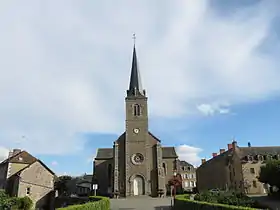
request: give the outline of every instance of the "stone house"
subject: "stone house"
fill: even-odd
[[[267,194],[267,186],[262,183],[258,181],[259,172],[261,166],[265,164],[265,160],[274,159],[280,159],[280,146],[264,147],[252,147],[249,142],[247,147],[239,147],[236,141],[234,141],[230,144],[228,144],[228,150],[221,149],[219,154],[213,152],[212,157],[210,160],[202,159],[202,163],[200,167],[198,167],[196,171],[197,179],[197,187],[199,191],[214,189],[231,190],[243,192],[247,194]],[[216,174],[214,176],[213,172]]]
[[[74,177],[66,183],[67,190],[67,194],[70,195],[85,196],[90,194],[91,193],[92,183],[93,176],[89,174],[85,174],[85,175]]]
[[[148,116],[148,99],[146,95],[146,91],[142,88],[139,69],[138,70],[136,51],[134,45],[133,53],[131,73],[129,86],[125,100],[126,111],[125,130],[114,142],[112,148],[101,148],[97,150],[97,154],[94,161],[94,175],[97,180],[99,194],[109,194],[113,192],[118,192],[122,197],[144,195],[158,196],[158,192],[162,190],[166,191],[168,181],[177,170],[176,165],[177,155],[174,147],[163,147],[160,140],[150,132]]]
[[[29,154],[28,152],[16,149],[8,155],[10,156],[0,164],[0,182],[1,188],[6,190],[9,195],[15,197],[20,197],[29,196],[33,202],[34,208],[39,209],[50,209],[54,201],[54,177],[55,175],[43,162]]]
[[[182,186],[185,191],[193,191],[193,187],[194,189],[196,186],[196,168],[191,164],[185,161],[182,161],[178,160],[178,174],[179,172],[182,178]]]

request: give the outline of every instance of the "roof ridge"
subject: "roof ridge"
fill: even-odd
[[[24,152],[25,152],[27,151],[23,150],[18,153],[11,155],[13,156],[8,157],[0,163],[0,165],[7,162],[18,155]]]

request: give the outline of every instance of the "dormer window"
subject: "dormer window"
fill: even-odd
[[[134,104],[133,109],[134,116],[140,116],[140,110],[141,112],[140,105],[138,104]]]

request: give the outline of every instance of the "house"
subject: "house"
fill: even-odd
[[[67,192],[68,195],[85,196],[89,195],[91,193],[92,183],[93,176],[89,174],[83,174],[85,175],[74,177],[72,177],[72,179],[66,182]]]
[[[149,131],[148,98],[145,91],[142,87],[135,46],[134,45],[133,51],[131,73],[129,84],[125,100],[125,113],[126,117],[125,124],[125,130],[113,143],[112,148],[99,148],[94,161],[94,174],[97,180],[99,194],[109,194],[113,192],[118,192],[121,197],[145,195],[158,196],[159,191],[166,191],[168,181],[176,171],[176,161],[178,157],[174,147],[167,147],[163,146],[161,140]]]
[[[206,159],[202,159],[202,164],[198,167],[196,171],[197,179],[197,187],[199,191],[203,191],[213,189],[232,190],[246,193],[247,194],[259,194],[259,195],[267,193],[267,186],[264,184],[258,181],[259,171],[260,173],[260,167],[265,164],[265,161],[271,159],[280,159],[280,146],[273,146],[269,147],[265,146],[259,147],[252,147],[249,142],[247,147],[239,147],[236,141],[234,141],[230,144],[228,144],[228,150],[220,149],[220,153],[213,153],[212,158],[206,161]]]
[[[18,197],[22,197],[26,196],[30,197],[33,202],[35,208],[42,209],[49,209],[53,203],[54,195],[54,177],[55,175],[43,162],[29,154],[28,152],[15,149],[9,155],[9,157],[0,164],[0,182],[1,188],[6,190],[7,194],[11,196]]]
[[[185,161],[182,161],[178,160],[178,173],[180,173],[182,180],[182,186],[185,191],[189,191],[190,192],[194,190],[192,189],[196,187],[196,168],[191,164]]]

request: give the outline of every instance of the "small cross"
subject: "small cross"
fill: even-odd
[[[133,36],[134,44],[135,45],[136,40],[136,36],[134,32]]]

